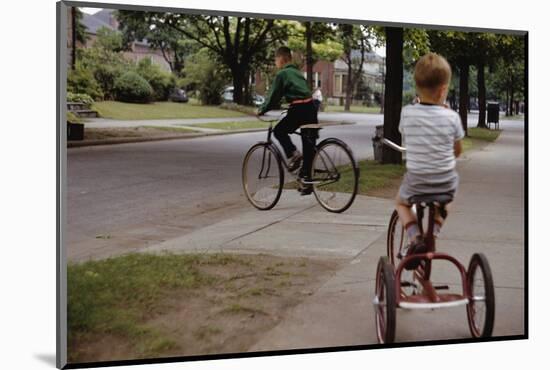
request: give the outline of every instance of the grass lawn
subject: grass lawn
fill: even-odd
[[[138,126],[146,129],[162,131],[166,132],[185,133],[189,133],[198,132],[198,131],[188,127],[184,127],[166,126],[153,126],[145,125],[143,126]]]
[[[396,181],[400,180],[405,171],[405,165],[392,165],[394,164],[383,165],[373,160],[366,160],[358,162],[360,173],[358,191],[358,195],[379,195],[380,192],[391,189],[390,193],[394,193],[393,189]],[[341,172],[341,180],[333,185],[325,188],[328,190],[343,192],[352,192],[352,174],[351,170]]]
[[[227,352],[233,353],[246,351],[266,331],[272,328],[282,319],[284,312],[300,303],[340,266],[340,262],[316,259],[278,257],[265,255],[193,254],[133,254],[69,265],[67,273],[68,293],[68,356],[70,362],[101,361]]]
[[[500,114],[500,119],[503,120],[511,120],[524,121],[525,117],[525,115],[524,114],[509,116],[504,115],[506,114]]]
[[[383,165],[373,160],[365,160],[358,163],[360,174],[358,188],[358,194],[362,195],[386,197],[393,197],[403,175],[405,171],[405,165],[392,165],[394,164]],[[330,191],[344,192],[351,193],[353,186],[351,167],[340,171],[341,176],[340,180],[336,183],[323,187],[323,190]],[[298,184],[294,181],[285,184],[284,189],[293,189],[297,188]]]
[[[162,137],[175,136],[178,134],[192,133],[197,132],[191,128],[181,127],[171,127],[149,126],[138,126],[140,127],[116,128],[91,128],[85,129],[84,136],[85,134],[84,140],[102,140],[109,139],[132,138],[143,138]]]
[[[481,128],[468,128],[468,136],[463,139],[463,151],[469,150],[474,147],[476,143],[480,144],[495,141],[501,133],[501,130],[492,130]]]
[[[239,112],[224,109],[214,106],[205,106],[189,103],[157,102],[149,104],[140,104],[126,103],[114,101],[95,102],[92,108],[98,111],[101,117],[110,119],[129,120],[173,119],[182,118],[201,118],[242,117],[246,115]]]
[[[399,165],[395,165],[391,164],[383,165],[373,160],[367,160],[358,162],[360,172],[358,194],[363,195],[386,197],[393,197],[400,183],[402,177],[406,170],[405,164]],[[471,149],[477,145],[494,141],[500,135],[501,130],[491,130],[479,128],[468,128],[468,137],[463,138],[463,150],[466,151]],[[348,192],[352,192],[351,169],[340,172],[342,176],[340,181],[324,188],[328,191]],[[292,189],[297,187],[296,181],[285,184],[285,189]]]
[[[352,105],[350,108],[350,112],[353,113],[363,113],[380,114],[380,107],[370,107],[359,105]],[[325,112],[344,112],[344,106],[343,106],[327,105],[329,106],[325,106]]]
[[[220,129],[225,130],[238,130],[254,128],[269,128],[269,123],[259,121],[245,121],[223,122],[213,123],[197,124],[192,126],[204,128]]]

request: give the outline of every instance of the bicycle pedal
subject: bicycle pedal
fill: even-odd
[[[434,286],[432,287],[436,290],[448,290],[450,289],[448,285],[439,285],[438,286]]]

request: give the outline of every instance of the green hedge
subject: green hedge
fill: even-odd
[[[153,100],[154,91],[149,82],[135,72],[129,71],[116,79],[114,85],[114,91],[117,100],[125,102],[136,103],[147,103]]]
[[[100,86],[94,77],[91,71],[85,68],[77,62],[76,68],[70,71],[68,76],[67,83],[67,91],[71,93],[78,94],[86,94],[94,99],[99,100],[103,100],[103,92]]]
[[[154,92],[154,100],[161,101],[167,100],[171,90],[176,86],[175,77],[169,72],[163,70],[157,65],[152,63],[151,58],[145,58],[140,60],[137,66],[136,71],[139,75],[149,82]]]
[[[68,91],[67,96],[67,102],[77,102],[86,104],[90,105],[94,103],[94,100],[90,95],[86,94],[76,94]]]

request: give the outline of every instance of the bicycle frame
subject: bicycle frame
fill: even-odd
[[[288,163],[284,158],[283,154],[277,145],[276,146],[272,139],[274,125],[273,122],[280,122],[280,120],[275,121],[271,120],[269,126],[267,136],[267,140],[259,143],[268,145],[275,151],[278,158],[282,163],[285,169],[290,173],[292,173],[289,169]],[[315,184],[324,183],[329,184],[338,181],[341,175],[338,172],[335,178],[330,178],[331,182],[327,182],[326,179],[320,180],[313,178],[309,181],[300,180],[301,183],[306,184]],[[313,156],[318,153],[318,149],[314,142],[309,141],[312,145],[313,149]],[[265,156],[265,150],[264,152],[262,162],[262,166],[260,170],[260,176],[262,173],[264,168]],[[326,163],[325,158],[321,157],[323,163],[327,169],[327,172],[330,172]],[[331,162],[332,168],[336,169],[336,167],[330,158],[327,159]],[[303,137],[303,134],[297,131],[292,133]],[[321,143],[317,144],[320,146],[324,143],[330,139],[325,139]],[[266,171],[266,175],[269,171],[269,165]],[[284,111],[281,115],[285,113]]]

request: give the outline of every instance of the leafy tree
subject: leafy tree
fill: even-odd
[[[122,51],[125,49],[124,45],[123,36],[120,31],[113,30],[103,26],[98,29],[96,34],[97,38],[95,42],[94,46],[110,51],[117,53]]]
[[[230,81],[231,75],[227,69],[219,66],[212,54],[207,48],[203,48],[198,52],[190,56],[186,60],[186,76],[179,81],[186,86],[192,86],[198,90],[200,95],[200,99],[203,104],[212,105],[216,105],[221,103],[221,92],[226,84]]]
[[[163,57],[170,67],[171,71],[178,76],[182,76],[184,65],[184,61],[187,56],[197,51],[199,48],[196,42],[182,36],[180,32],[172,28],[160,26],[157,25],[157,17],[153,16],[157,13],[123,10],[118,10],[115,14],[119,23],[119,29],[122,31],[124,43],[127,49],[132,42],[146,40],[151,48],[161,51]]]
[[[226,67],[231,73],[234,89],[234,102],[241,104],[246,102],[247,94],[245,93],[249,88],[250,69],[257,61],[266,57],[266,50],[280,39],[285,29],[279,29],[274,20],[268,20],[245,17],[214,16],[208,15],[189,15],[170,13],[142,12],[151,27],[163,32],[175,32],[176,37],[192,40],[202,47],[208,49],[213,57],[222,65]]]
[[[514,110],[517,114],[518,106],[516,98],[520,97],[524,94],[525,62],[525,41],[524,36],[516,36],[508,35],[503,38],[501,45],[499,49],[500,53],[500,63],[498,66],[497,78],[501,81],[495,85],[500,88],[500,93],[504,92],[506,99],[506,107],[507,105],[506,115],[514,115]]]
[[[90,71],[93,77],[101,87],[105,99],[111,99],[115,98],[114,89],[114,84],[116,79],[125,72],[132,68],[132,63],[124,58],[123,54],[120,51],[119,37],[113,31],[99,28],[96,41],[92,47],[78,50],[79,62],[86,70]]]
[[[72,47],[71,54],[71,69],[74,70],[76,66],[76,51],[77,47],[76,46],[78,40],[81,44],[85,44],[88,38],[86,31],[86,27],[82,24],[83,13],[79,8],[75,7],[70,7],[71,23],[71,43]]]
[[[363,76],[363,66],[365,61],[366,53],[371,51],[372,47],[369,41],[372,37],[372,28],[367,26],[346,24],[339,24],[338,31],[339,38],[343,45],[344,51],[341,58],[347,66],[347,79],[346,90],[345,111],[349,111],[353,94],[356,90],[359,82]]]
[[[83,44],[87,43],[86,42],[89,38],[88,34],[86,32],[86,26],[82,23],[83,15],[82,11],[79,8],[73,7],[74,11],[75,19],[76,20],[74,23],[76,40],[82,43]]]
[[[443,31],[434,30],[428,31],[431,50],[440,54],[448,60],[452,68],[459,73],[459,112],[464,130],[467,136],[467,120],[469,101],[469,90],[470,66],[476,64],[477,60],[473,52],[475,45],[475,35],[471,33],[460,32],[456,31]]]

